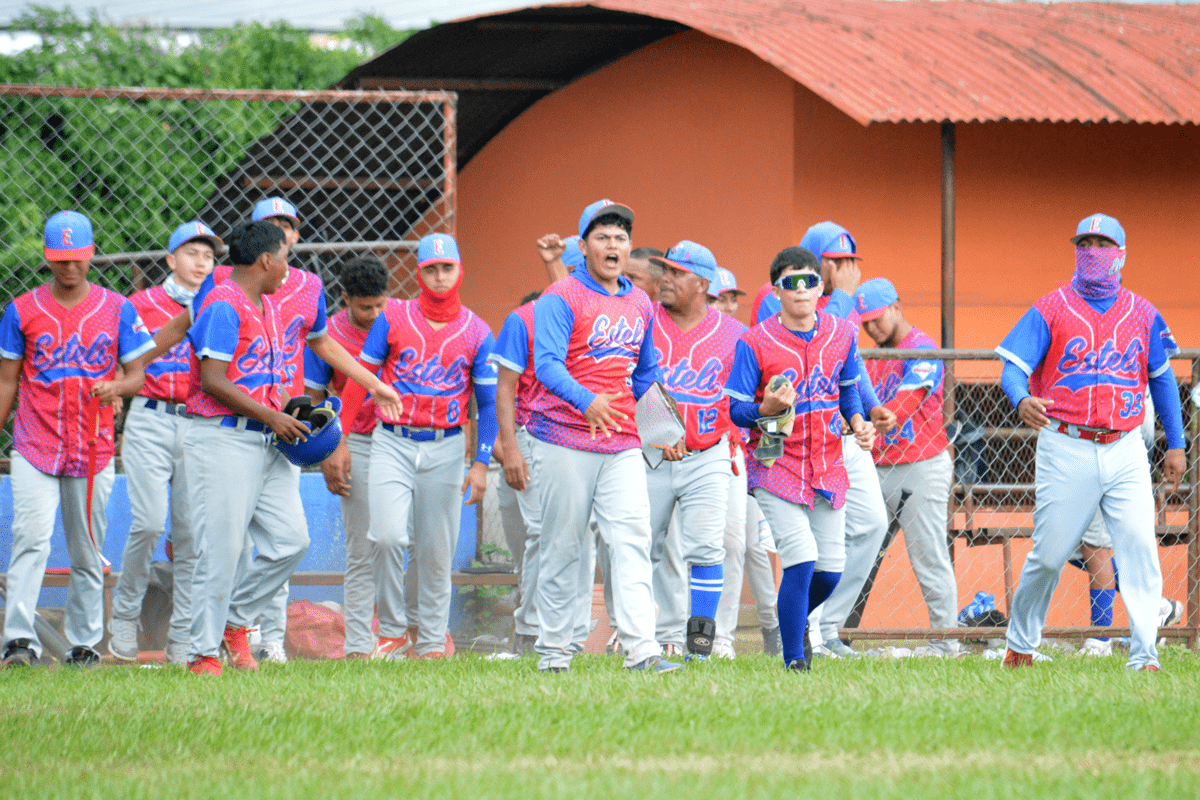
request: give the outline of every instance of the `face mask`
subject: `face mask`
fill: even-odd
[[[1071,284],[1078,294],[1087,300],[1106,300],[1116,296],[1120,286],[1120,271],[1125,263],[1126,251],[1122,248],[1076,247],[1076,264],[1075,271]]]
[[[420,284],[421,292],[418,298],[419,307],[426,318],[439,322],[449,322],[456,318],[461,308],[458,291],[463,279],[463,271],[460,266],[458,278],[453,287],[446,292],[442,293],[433,292],[418,278]]]
[[[164,281],[163,287],[166,294],[177,303],[186,307],[191,305],[197,291],[187,289],[178,283],[172,274]]]

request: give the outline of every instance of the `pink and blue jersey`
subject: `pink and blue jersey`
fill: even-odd
[[[715,445],[728,430],[732,439],[738,437],[729,418],[729,402],[723,391],[732,367],[737,342],[747,331],[746,326],[710,307],[704,319],[693,329],[683,333],[661,304],[654,304],[654,339],[663,382],[669,394],[674,398],[685,421],[686,431],[685,443],[688,450],[704,450]]]
[[[625,278],[619,277],[617,294],[611,294],[584,268],[579,268],[550,286],[535,304],[534,365],[540,387],[531,401],[527,430],[534,438],[564,447],[600,453],[615,453],[641,447],[634,419],[636,401],[660,376],[653,339],[653,309],[648,296]],[[600,393],[621,394],[609,405],[628,416],[610,438],[590,435],[584,412]]]
[[[190,389],[191,345],[186,336],[180,343],[166,352],[161,357],[145,367],[145,382],[140,396],[172,403],[184,403],[187,399]],[[138,312],[152,335],[186,309],[169,296],[161,284],[135,293],[128,298]]]
[[[535,302],[531,301],[520,306],[508,315],[496,341],[490,360],[498,366],[519,373],[515,396],[515,426],[520,427],[526,425],[530,412],[530,404],[538,389],[532,356],[533,348],[534,314]]]
[[[931,458],[943,452],[949,445],[943,422],[943,400],[944,366],[942,361],[934,359],[909,359],[905,360],[868,360],[867,365],[873,384],[880,399],[885,404],[891,402],[900,391],[919,391],[924,393],[923,398],[915,411],[885,435],[875,439],[875,461],[881,465],[907,464]],[[936,349],[937,345],[926,333],[914,327],[896,347],[904,349]]]
[[[446,429],[456,428],[468,421],[469,403],[474,390],[479,416],[477,460],[488,463],[496,434],[495,401],[496,370],[488,360],[494,346],[494,338],[487,324],[464,306],[455,319],[435,330],[422,314],[417,299],[392,302],[377,318],[363,345],[359,360],[369,365],[382,366],[381,379],[393,387],[401,397],[401,416],[393,420],[379,415],[384,422],[408,427]]]
[[[304,393],[304,354],[306,340],[317,338],[327,333],[326,301],[323,283],[316,274],[289,266],[287,276],[282,286],[272,295],[282,332],[281,345],[284,357],[284,378],[282,388],[290,398]],[[230,276],[233,267],[223,265],[216,267],[200,288],[193,303],[193,309],[199,309],[209,291]]]
[[[189,413],[207,417],[230,415],[234,413],[201,389],[200,359],[209,358],[229,363],[225,375],[251,399],[273,410],[282,410],[280,390],[284,374],[284,362],[278,313],[270,295],[262,295],[262,310],[255,306],[236,283],[226,280],[207,293],[194,323],[188,334],[193,350],[191,362],[191,388],[186,407]]]
[[[1176,441],[1182,447],[1182,428],[1175,432],[1172,418],[1179,401],[1168,359],[1179,350],[1168,327],[1152,304],[1123,287],[1113,300],[1087,301],[1066,284],[1040,299],[1023,317],[995,351],[1028,378],[1026,393],[1051,400],[1047,415],[1064,423],[1126,432],[1137,428],[1143,419],[1145,390],[1148,381],[1169,441]],[[1012,392],[1012,381],[1005,377],[1005,388],[1016,405],[1022,398],[1020,391]]]
[[[304,378],[306,387],[327,392],[331,385],[340,395],[343,391],[347,380],[345,375],[334,369],[310,348],[305,347]],[[369,333],[354,326],[348,311],[344,310],[329,318],[328,331],[329,336],[343,346],[352,357],[358,358]],[[377,407],[369,394],[365,399],[351,426],[349,433],[371,435],[377,421]],[[387,305],[400,302],[389,298]]]
[[[115,380],[118,362],[124,365],[153,349],[153,341],[135,307],[123,296],[93,284],[85,298],[71,309],[64,309],[54,298],[49,285],[43,285],[12,300],[0,321],[0,358],[23,361],[19,381],[19,397],[14,424],[14,449],[41,473],[58,476],[87,477],[87,441],[96,438],[96,467],[103,470],[114,453],[113,406],[101,407],[98,432],[85,426],[85,408],[95,382]]]
[[[843,507],[848,483],[842,457],[840,414],[847,419],[862,412],[858,391],[850,391],[858,381],[857,327],[843,319],[818,312],[813,330],[796,333],[784,327],[776,315],[749,329],[738,343],[726,393],[731,399],[732,423],[751,429],[747,460],[748,488],[761,488],[792,503],[813,506],[815,491],[837,508]],[[768,468],[752,456],[762,436],[756,422],[765,387],[773,376],[786,375],[796,389],[795,420],[791,435],[784,441],[784,454]]]

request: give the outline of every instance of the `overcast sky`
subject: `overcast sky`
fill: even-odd
[[[61,9],[69,5],[82,17],[92,8],[98,9],[102,17],[113,22],[138,21],[177,27],[225,27],[239,21],[273,22],[282,19],[299,28],[322,30],[339,29],[345,20],[367,12],[379,15],[398,28],[426,27],[432,21],[447,21],[463,17],[522,7],[536,3],[510,0],[296,0],[290,3],[281,3],[276,0],[103,0],[77,0],[73,2],[58,0],[38,0],[39,4]],[[30,6],[26,0],[0,0],[0,26],[7,26]]]

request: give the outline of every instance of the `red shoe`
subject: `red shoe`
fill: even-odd
[[[244,627],[233,627],[227,624],[224,631],[223,644],[230,662],[235,668],[245,671],[253,671],[258,669],[258,664],[251,651],[248,642],[248,629]]]
[[[1158,665],[1150,664],[1146,664],[1141,667],[1139,671],[1145,671],[1155,673],[1161,672]]]
[[[443,660],[448,657],[446,652],[441,651],[432,651],[422,655],[414,656],[415,659],[422,660]]]
[[[1003,666],[1008,668],[1033,667],[1033,658],[1032,654],[1025,654],[1016,652],[1008,648],[1003,661]]]
[[[188,664],[189,671],[196,675],[203,676],[213,676],[220,677],[222,674],[222,666],[217,658],[209,656],[200,656]]]
[[[382,636],[378,637],[377,645],[369,657],[374,660],[394,660],[411,656],[416,636],[410,638],[408,631],[400,637],[388,637]]]
[[[348,661],[367,660],[371,658],[371,655],[367,653],[357,652],[353,652],[345,654],[344,660]]]

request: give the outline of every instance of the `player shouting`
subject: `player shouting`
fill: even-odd
[[[897,425],[875,443],[879,480],[892,517],[896,515],[902,492],[910,493],[899,516],[908,556],[927,606],[932,628],[957,628],[957,586],[946,537],[953,470],[943,419],[943,362],[929,359],[866,361],[878,397],[897,416]],[[863,282],[854,298],[866,332],[879,347],[907,349],[937,348],[934,340],[906,320],[895,287],[885,277]],[[961,649],[957,640],[935,640],[930,643],[932,651],[943,656],[956,656]]]
[[[536,376],[543,386],[535,399],[526,427],[533,439],[533,475],[540,488],[543,514],[537,601],[541,628],[536,646],[541,671],[566,672],[572,659],[574,624],[579,597],[592,589],[580,573],[580,562],[590,551],[588,520],[593,511],[613,562],[614,609],[628,668],[661,672],[680,668],[662,658],[654,636],[654,610],[651,584],[649,506],[639,438],[633,421],[635,401],[660,377],[653,342],[653,314],[649,297],[620,274],[629,256],[633,213],[629,208],[603,199],[586,207],[578,224],[586,265],[548,287],[535,306],[534,359]]]
[[[106,530],[107,504],[114,479],[113,402],[141,390],[144,374],[137,359],[154,346],[135,307],[122,296],[87,281],[87,275],[94,250],[92,225],[84,215],[63,210],[50,217],[44,228],[44,253],[54,280],[12,300],[0,321],[0,426],[6,422],[20,393],[13,431],[12,470],[13,515],[11,559],[8,567],[3,665],[28,666],[42,654],[34,625],[37,601],[42,586],[57,510],[60,504],[71,567],[64,632],[72,646],[66,663],[88,668],[100,665],[100,655],[94,648],[104,634],[102,547]],[[117,379],[118,362],[125,372]]]
[[[1120,285],[1127,254],[1125,232],[1117,220],[1101,213],[1082,219],[1072,240],[1076,247],[1075,270],[1071,282],[1044,296],[1027,312],[995,351],[1005,360],[1001,383],[1023,423],[1038,429],[1033,547],[1025,562],[1013,600],[1004,666],[1031,666],[1054,589],[1065,566],[1098,507],[1112,535],[1113,552],[1131,628],[1128,668],[1159,671],[1156,641],[1162,582],[1154,525],[1154,504],[1146,450],[1136,432],[1143,418],[1147,381],[1168,441],[1163,478],[1177,488],[1185,468],[1181,410],[1169,359],[1178,349],[1169,329],[1154,305]]]
[[[667,450],[663,464],[646,469],[652,541],[659,544],[670,535],[680,537],[673,546],[690,569],[690,617],[685,602],[689,594],[674,582],[660,580],[660,563],[655,565],[655,599],[659,607],[659,630],[665,630],[668,643],[686,633],[687,653],[710,656],[716,633],[715,618],[723,587],[724,533],[732,474],[728,439],[733,428],[728,416],[728,400],[723,393],[737,344],[747,327],[707,304],[707,288],[718,281],[717,262],[709,249],[687,239],[670,248],[662,258],[652,258],[664,271],[654,312],[654,335],[660,370],[668,393],[675,399],[686,425],[685,451]],[[669,524],[678,507],[678,527]],[[667,550],[652,543],[652,550]]]
[[[751,328],[738,344],[726,392],[731,398],[732,422],[750,429],[754,454],[747,460],[748,484],[770,524],[784,571],[777,600],[785,666],[793,670],[806,670],[810,667],[804,652],[809,609],[823,602],[837,584],[845,558],[845,499],[848,486],[842,455],[840,411],[862,449],[871,449],[876,429],[864,420],[858,390],[857,325],[816,310],[822,283],[817,258],[808,250],[788,247],[773,260],[769,276],[781,305],[780,313]],[[779,431],[783,451],[766,462],[758,447],[764,435],[759,420]],[[784,425],[794,415],[791,428]]]
[[[381,406],[372,440],[369,481],[370,537],[374,545],[377,611],[380,624],[375,656],[389,657],[412,648],[417,658],[440,659],[452,653],[448,629],[451,593],[451,564],[462,520],[459,497],[469,490],[468,504],[481,501],[486,485],[486,472],[496,435],[495,400],[496,372],[487,360],[495,343],[488,325],[458,301],[463,272],[456,240],[445,233],[424,236],[418,244],[418,264],[421,293],[417,299],[389,304],[375,321],[363,345],[360,360],[374,367],[382,365],[381,376],[401,395],[400,413],[390,416]],[[404,554],[409,545],[409,514],[413,516],[413,553],[417,561],[418,641],[409,641],[404,580]],[[472,391],[478,407],[477,452],[465,480],[462,476],[463,426],[468,420]],[[344,397],[343,430],[350,430],[364,393],[361,387],[351,386]],[[344,441],[332,458],[337,465],[349,456]]]

